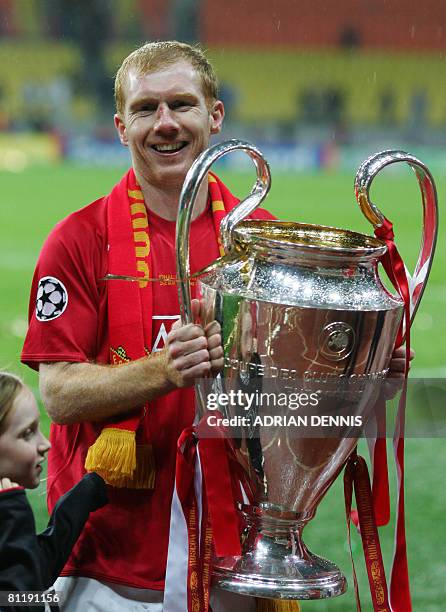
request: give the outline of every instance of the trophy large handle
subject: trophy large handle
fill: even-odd
[[[424,163],[411,154],[398,150],[387,150],[376,154],[365,160],[358,169],[355,180],[355,188],[356,198],[362,211],[366,217],[376,228],[381,226],[384,221],[384,216],[374,203],[370,199],[369,192],[371,184],[376,175],[386,166],[399,162],[407,162],[415,173],[421,190],[423,210],[423,231],[420,252],[413,276],[407,273],[408,278],[410,298],[410,323],[412,323],[423,294],[429,276],[436,244],[438,228],[438,205],[436,188],[434,180],[429,170]]]
[[[242,201],[222,220],[220,232],[223,246],[226,252],[230,251],[232,246],[232,233],[236,225],[255,210],[265,198],[270,188],[271,178],[268,164],[259,150],[247,142],[234,139],[217,144],[202,152],[192,165],[186,176],[180,196],[176,230],[176,256],[177,276],[179,280],[179,292],[180,312],[183,323],[192,323],[191,308],[191,299],[189,277],[190,268],[189,263],[189,248],[190,224],[197,195],[201,184],[213,164],[220,158],[230,152],[237,150],[245,151],[252,159],[257,171],[257,179],[248,197]]]

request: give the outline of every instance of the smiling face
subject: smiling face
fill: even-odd
[[[134,170],[143,189],[145,184],[160,189],[181,188],[186,174],[194,160],[209,144],[210,135],[220,131],[224,115],[224,108],[221,101],[208,102],[203,92],[201,80],[196,71],[188,61],[181,60],[151,73],[139,74],[132,68],[128,75],[123,116],[115,114],[115,123],[121,142],[130,149]]]
[[[39,427],[39,413],[35,399],[29,389],[23,387],[16,396],[12,407],[2,424],[2,432],[0,436],[0,478],[5,477],[27,488],[34,488],[39,485],[43,462],[46,454],[50,447],[50,443],[42,434]]]

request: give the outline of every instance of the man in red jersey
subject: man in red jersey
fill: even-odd
[[[194,415],[193,381],[222,365],[222,351],[218,324],[180,326],[175,264],[175,224],[179,197],[184,178],[194,159],[209,145],[210,136],[221,131],[225,107],[218,99],[214,70],[200,50],[178,42],[146,44],[126,58],[118,72],[115,85],[117,110],[114,121],[122,144],[129,147],[133,166],[109,195],[70,215],[56,226],[45,243],[37,264],[30,299],[30,324],[21,359],[40,372],[41,395],[53,422],[51,430],[52,450],[49,457],[48,496],[49,507],[81,478],[87,468],[99,471],[113,486],[109,488],[110,503],[90,518],[56,587],[66,596],[64,610],[140,610],[161,611],[169,534],[170,511],[175,474],[176,442],[183,429],[191,425]],[[218,236],[220,218],[236,204],[236,200],[216,176],[210,175],[199,191],[191,227],[191,273],[199,270],[219,256]],[[213,601],[213,610],[251,610],[253,601],[243,596],[237,601]],[[138,276],[141,282],[102,281],[107,274]],[[257,210],[255,218],[272,218],[266,211]],[[394,370],[402,365],[394,360]],[[151,283],[146,278],[160,279]]]
[[[65,610],[134,610],[161,611],[168,544],[170,512],[175,473],[176,443],[181,431],[192,424],[194,415],[193,381],[222,366],[222,352],[219,324],[180,326],[175,264],[175,225],[179,196],[186,173],[197,156],[208,147],[210,136],[220,131],[225,109],[217,94],[217,81],[212,67],[199,49],[177,42],[147,43],[127,57],[118,71],[115,86],[117,111],[114,120],[121,143],[130,148],[132,168],[107,196],[70,215],[55,227],[43,247],[36,267],[30,299],[30,324],[21,359],[39,372],[42,399],[53,422],[51,429],[52,452],[49,459],[48,498],[49,507],[84,475],[86,466],[103,474],[110,484],[109,505],[96,513],[87,524],[56,587],[67,595]],[[238,202],[216,176],[210,175],[199,191],[191,226],[191,273],[199,270],[220,256],[217,238],[221,218]],[[160,279],[156,282],[102,281],[107,273]],[[116,464],[126,464],[131,444],[136,445],[136,468],[116,473]],[[244,597],[221,608],[216,601],[214,609],[249,610],[253,601]],[[255,218],[273,218],[266,211],[258,210]],[[107,452],[113,456],[106,470]]]

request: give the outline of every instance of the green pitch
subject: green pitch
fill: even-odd
[[[106,193],[122,174],[123,169],[82,168],[64,164],[56,167],[29,168],[17,174],[1,172],[0,239],[1,306],[0,335],[0,368],[19,373],[38,395],[37,374],[19,364],[20,352],[26,330],[28,294],[35,262],[44,239],[55,223],[69,213]],[[446,530],[444,523],[446,500],[443,483],[446,455],[444,440],[407,440],[406,448],[407,480],[406,495],[409,562],[415,611],[438,612],[446,608],[444,581],[446,569]],[[354,199],[352,184],[354,174],[319,173],[309,174],[281,174],[273,169],[273,186],[265,206],[280,218],[341,227],[371,233],[372,228],[363,217]],[[446,333],[444,311],[446,300],[446,250],[440,236],[436,258],[428,287],[413,327],[412,344],[418,353],[411,375],[422,377],[446,377]],[[342,487],[339,479],[323,500],[314,519],[305,532],[305,539],[311,550],[338,563],[349,579],[349,593],[339,599],[304,603],[303,610],[346,612],[355,610],[349,556],[347,547]],[[414,175],[409,171],[400,173],[385,172],[376,179],[372,193],[373,200],[394,223],[397,242],[409,268],[413,269],[420,243],[421,210],[419,190]],[[361,544],[358,535],[353,533],[353,544],[364,610],[370,610]],[[237,195],[244,196],[251,187],[253,176],[221,172],[222,177]],[[46,522],[44,486],[30,494],[40,529]],[[392,556],[393,530],[388,527],[381,530],[381,539],[387,570]],[[441,176],[436,178],[440,202],[446,189],[446,177]],[[48,419],[42,409],[43,430],[49,430]]]

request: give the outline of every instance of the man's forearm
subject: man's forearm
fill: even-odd
[[[61,424],[67,424],[83,421],[100,421],[127,412],[176,388],[175,384],[169,378],[166,363],[167,359],[165,350],[149,356],[118,366],[89,363],[41,363],[40,368],[40,393],[48,413],[54,422]]]
[[[220,369],[223,365],[223,350],[221,344],[220,326],[215,320],[204,328],[194,324],[182,325],[178,322],[173,326],[166,339],[166,348],[149,356],[117,366],[92,363],[71,363],[65,362],[41,363],[39,368],[41,397],[50,416],[55,423],[68,424],[84,421],[99,421],[123,414],[175,389],[192,385],[194,381]],[[198,300],[191,300],[194,317],[198,316],[200,305]]]

